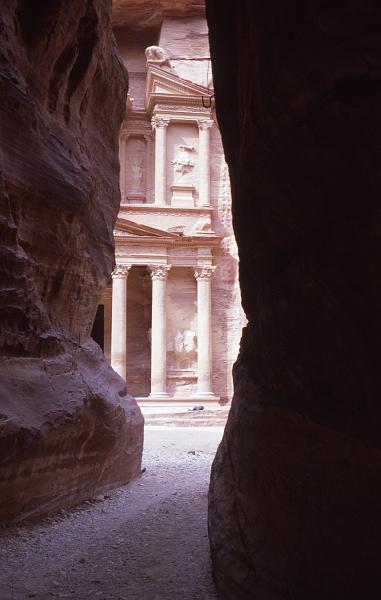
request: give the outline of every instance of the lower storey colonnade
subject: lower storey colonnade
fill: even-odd
[[[151,370],[150,395],[144,400],[153,401],[169,401],[179,399],[168,394],[167,385],[167,280],[171,265],[150,264],[146,266],[152,283],[152,299],[150,341],[151,349]],[[208,402],[218,401],[218,397],[212,391],[212,276],[216,267],[211,265],[192,267],[197,284],[197,347],[195,351],[197,358],[197,385],[190,395],[180,398],[190,401],[194,400]],[[112,274],[112,306],[111,329],[111,365],[123,379],[128,379],[128,374],[126,370],[127,358],[127,329],[128,325],[127,304],[128,277],[132,265],[118,264]]]

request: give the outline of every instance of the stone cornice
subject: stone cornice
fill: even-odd
[[[214,210],[213,206],[207,207],[202,207],[198,206],[192,207],[176,207],[169,205],[162,206],[164,205],[146,204],[132,204],[122,203],[120,207],[120,212],[144,214],[161,213],[176,216],[187,214],[200,214],[201,216],[211,214]]]
[[[196,235],[198,236],[180,236],[176,239],[168,237],[156,238],[148,236],[135,236],[131,235],[127,236],[118,236],[117,233],[114,237],[116,245],[120,246],[137,245],[147,246],[148,245],[152,246],[177,247],[181,246],[188,247],[197,247],[201,246],[218,247],[223,239],[223,237],[214,235],[204,236]]]

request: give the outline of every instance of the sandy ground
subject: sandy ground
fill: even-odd
[[[206,520],[208,483],[212,459],[222,435],[222,427],[190,427],[186,428],[147,426],[143,467],[147,470],[137,480],[105,497],[101,497],[78,508],[42,522],[5,530],[0,535],[0,600],[66,598],[81,600],[216,600],[211,574]]]

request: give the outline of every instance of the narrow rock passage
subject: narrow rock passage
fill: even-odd
[[[113,600],[216,600],[210,569],[210,561],[206,519],[208,486],[211,462],[222,434],[222,427],[194,428],[169,428],[147,427],[144,462],[147,472],[127,486],[97,500],[43,522],[5,530],[0,535],[0,600],[7,600],[63,598]]]

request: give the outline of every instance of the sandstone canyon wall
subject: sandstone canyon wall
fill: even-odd
[[[317,600],[359,598],[374,600],[381,590],[379,559],[381,548],[381,435],[381,368],[381,296],[380,215],[381,107],[380,55],[381,9],[377,2],[290,3],[250,0],[228,5],[215,0],[207,0],[218,117],[231,176],[234,222],[240,257],[240,276],[243,305],[249,319],[235,368],[235,395],[225,434],[214,464],[211,481],[209,522],[215,577],[222,600]]]
[[[139,472],[143,437],[143,419],[125,384],[106,364],[99,348],[89,337],[99,297],[113,267],[114,255],[112,231],[119,204],[117,142],[119,126],[124,114],[127,85],[127,75],[116,54],[111,25],[111,2],[100,0],[41,1],[11,0],[0,7],[1,44],[0,49],[0,228],[1,232],[0,271],[0,519],[9,520],[44,514],[69,506],[102,490],[124,483]]]

